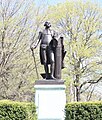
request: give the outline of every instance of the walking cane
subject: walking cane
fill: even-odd
[[[39,76],[37,66],[35,58],[34,50],[31,48],[33,58],[35,66],[35,68],[38,81],[39,80]]]

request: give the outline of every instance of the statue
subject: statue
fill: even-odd
[[[64,51],[63,38],[64,37],[57,38],[59,37],[57,33],[49,28],[51,28],[51,26],[50,22],[45,22],[44,27],[45,25],[45,29],[41,32],[39,32],[38,40],[39,38],[39,40],[37,44],[35,45],[37,46],[32,46],[31,49],[35,49],[38,45],[40,41],[40,58],[41,64],[45,65],[44,66],[45,72],[45,79],[52,79],[61,78],[61,68],[63,68],[63,61],[66,51]],[[60,58],[59,58],[55,56],[59,56],[60,54]],[[60,77],[57,77],[56,75],[59,74],[58,76]],[[49,70],[49,66],[50,64],[50,68]],[[49,73],[50,70],[50,75]]]

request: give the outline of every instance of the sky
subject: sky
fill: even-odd
[[[35,0],[35,1],[37,4],[46,3],[49,5],[53,5],[58,3],[62,3],[67,0]]]
[[[42,3],[47,3],[49,5],[53,5],[58,3],[62,3],[66,1],[67,0],[35,0],[35,1],[37,4]],[[91,0],[89,1],[97,2],[102,5],[102,0]],[[86,0],[81,0],[84,1],[88,1]],[[68,1],[73,1],[71,0],[70,0]],[[73,0],[75,1],[77,0]]]
[[[54,4],[60,3],[65,1],[67,0],[46,0],[48,3],[53,5]]]
[[[46,1],[48,1],[49,4],[57,4],[57,3],[60,3],[66,1],[66,0],[46,0]],[[102,3],[102,0],[92,0],[94,2],[95,1],[95,2],[99,2]],[[84,2],[85,0],[83,0]],[[71,1],[71,0],[68,1]],[[44,0],[45,1],[45,0]]]

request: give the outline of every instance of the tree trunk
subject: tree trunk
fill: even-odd
[[[77,102],[80,101],[80,92],[79,87],[76,87],[76,100]]]
[[[75,81],[75,101],[78,101],[76,102],[80,101],[80,94],[79,81],[79,75],[77,73]]]

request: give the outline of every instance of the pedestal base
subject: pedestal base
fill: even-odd
[[[56,81],[58,80],[54,81],[56,80],[38,80],[35,84],[35,102],[37,109],[38,120],[64,120],[64,110],[66,102],[65,88],[64,81],[60,80]]]

